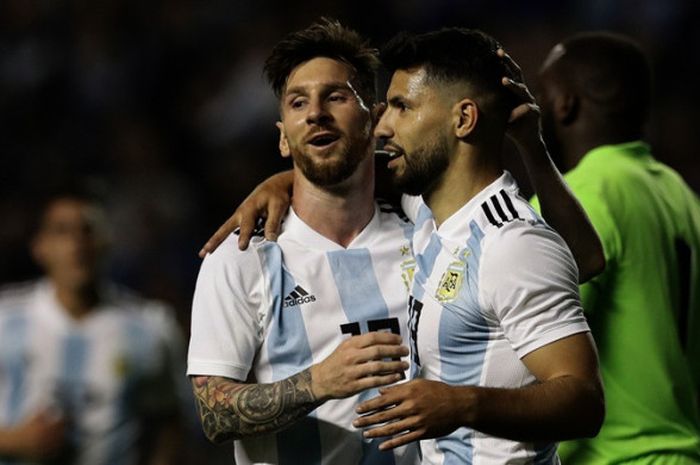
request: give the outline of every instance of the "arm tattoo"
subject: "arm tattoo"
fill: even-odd
[[[211,441],[217,443],[244,437],[269,433],[280,430],[305,416],[321,404],[311,391],[311,373],[309,368],[281,381],[268,384],[245,384],[219,377],[208,377],[205,385],[199,386],[193,381],[193,389],[204,432]]]

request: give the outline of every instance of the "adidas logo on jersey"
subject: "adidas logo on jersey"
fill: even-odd
[[[315,302],[317,298],[313,295],[311,295],[304,289],[301,286],[297,285],[293,291],[289,295],[284,298],[283,308],[290,307],[307,303]]]

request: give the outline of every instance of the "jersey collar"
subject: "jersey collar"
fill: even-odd
[[[302,243],[307,248],[324,251],[333,251],[350,249],[365,248],[370,244],[375,231],[379,228],[380,219],[379,214],[379,209],[376,203],[374,205],[374,213],[371,220],[365,227],[351,242],[346,249],[345,248],[317,232],[298,217],[294,210],[290,207],[288,214],[283,224],[282,233],[278,241],[291,240]]]

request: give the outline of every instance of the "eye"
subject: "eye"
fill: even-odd
[[[328,100],[332,102],[343,102],[347,100],[347,97],[343,94],[341,93],[335,92],[331,94],[330,95],[328,99]]]
[[[302,109],[306,102],[306,98],[298,97],[293,99],[289,102],[289,107],[293,109]]]

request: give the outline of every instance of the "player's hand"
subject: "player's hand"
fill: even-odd
[[[326,359],[311,367],[312,383],[312,389],[316,397],[321,400],[345,398],[368,389],[387,385],[398,381],[403,378],[403,373],[408,367],[408,363],[397,359],[408,354],[408,348],[402,345],[400,336],[392,333],[378,332],[371,332],[366,334],[351,337],[342,342]]]
[[[357,406],[356,412],[362,416],[353,421],[353,425],[358,428],[365,428],[379,425],[364,432],[365,438],[393,437],[379,445],[379,450],[388,450],[418,440],[445,436],[460,426],[458,412],[463,406],[463,401],[456,398],[456,388],[441,382],[418,379],[405,383],[379,389],[380,395]]]
[[[273,241],[277,239],[283,217],[287,211],[291,202],[291,193],[293,181],[293,173],[289,170],[272,176],[258,185],[229,218],[208,240],[199,253],[201,259],[208,253],[212,253],[222,241],[226,239],[236,228],[240,227],[238,243],[240,249],[245,250],[248,246],[251,236],[259,219],[265,219],[264,232],[266,239]]]
[[[43,459],[52,457],[58,454],[64,446],[66,437],[66,424],[64,419],[60,415],[53,411],[47,409],[34,415],[18,426],[14,429],[16,453],[21,457],[33,460]]]
[[[519,103],[512,109],[507,129],[507,134],[520,149],[528,151],[539,147],[543,144],[541,133],[541,111],[534,98],[524,81],[521,69],[517,63],[502,49],[498,49],[497,54],[502,60],[510,75],[502,77],[502,83],[516,98]]]

